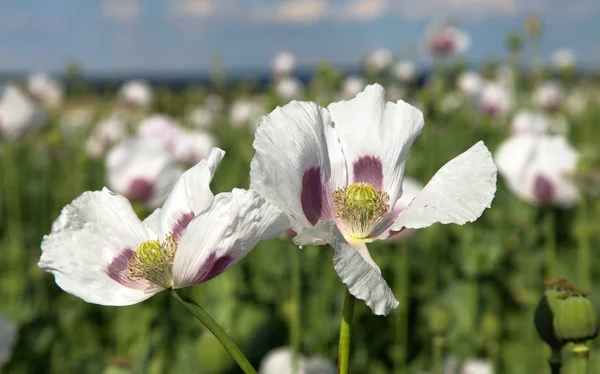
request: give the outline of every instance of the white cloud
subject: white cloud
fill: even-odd
[[[514,15],[533,6],[538,3],[538,0],[412,0],[406,1],[398,2],[396,7],[401,18],[418,19],[429,19],[432,17],[457,16],[463,18],[486,18],[490,16],[509,16]]]
[[[336,18],[345,21],[372,21],[377,19],[384,15],[385,12],[389,9],[390,3],[388,0],[355,0],[347,4],[342,5],[340,9],[333,14],[337,14]]]
[[[228,5],[229,1],[225,0],[217,1],[219,0],[173,0],[170,9],[171,16],[178,18],[205,18],[214,14]]]
[[[330,4],[325,0],[288,0],[276,5],[265,5],[255,8],[252,17],[256,20],[261,21],[281,23],[310,23],[318,21],[326,17],[330,10]]]
[[[118,21],[128,22],[136,20],[139,16],[139,5],[136,1],[128,0],[110,0],[102,3],[102,14],[107,18]]]

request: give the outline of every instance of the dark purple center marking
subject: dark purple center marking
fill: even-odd
[[[135,252],[128,248],[126,248],[116,257],[115,257],[105,270],[105,272],[110,278],[124,286],[129,288],[136,289],[144,289],[148,286],[140,282],[130,279],[127,275],[127,266],[129,261]]]
[[[555,187],[553,183],[547,178],[541,175],[536,175],[534,182],[534,194],[542,204],[551,204],[554,199],[555,191]]]
[[[307,219],[313,226],[318,222],[321,217],[323,209],[324,201],[323,195],[324,191],[321,178],[321,171],[319,167],[312,167],[305,171],[302,179],[301,200],[302,209]]]
[[[189,224],[193,219],[195,216],[193,212],[189,212],[182,215],[180,217],[175,223],[171,231],[172,236],[173,235],[174,239],[180,239]]]
[[[201,266],[192,280],[191,280],[190,284],[196,284],[204,282],[216,277],[222,273],[233,263],[234,259],[230,256],[226,255],[222,257],[217,257],[216,253],[212,252],[208,257]]]
[[[363,156],[356,160],[353,165],[354,182],[366,182],[372,184],[376,189],[381,190],[382,186],[383,176],[382,163],[380,159],[374,156]]]
[[[434,53],[440,55],[447,55],[453,52],[454,46],[453,38],[449,35],[445,33],[439,33],[433,37],[431,46]]]
[[[130,184],[127,193],[127,197],[135,201],[144,203],[148,201],[152,195],[154,188],[154,184],[147,180],[140,178],[135,178]]]

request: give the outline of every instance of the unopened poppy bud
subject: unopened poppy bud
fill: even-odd
[[[598,327],[596,311],[593,304],[587,297],[587,292],[576,291],[575,292],[565,293],[559,296],[562,300],[556,312],[554,320],[554,326],[558,339],[565,342],[581,343],[595,338],[598,333]]]
[[[566,279],[558,279],[547,282],[548,289],[544,293],[539,301],[534,313],[534,323],[537,331],[541,339],[553,349],[560,349],[564,344],[557,336],[554,327],[554,317],[562,300],[557,297],[567,291],[572,291],[577,287]]]

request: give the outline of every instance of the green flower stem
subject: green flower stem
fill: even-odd
[[[551,369],[551,374],[560,374],[562,365],[562,358],[560,349],[553,349],[550,358],[548,359],[548,363]]]
[[[351,342],[351,330],[354,311],[355,298],[346,287],[343,311],[343,313],[340,330],[339,351],[338,374],[349,374],[349,361]]]
[[[396,312],[396,337],[397,351],[395,354],[394,373],[401,373],[405,372],[406,368],[407,357],[406,353],[408,345],[408,308],[410,296],[409,292],[410,282],[409,261],[408,246],[404,243],[399,245],[399,257],[396,261],[395,278],[395,292],[399,297],[400,305]]]
[[[431,363],[432,365],[431,372],[434,374],[442,374],[442,359],[444,344],[444,338],[440,336],[435,336],[432,340],[432,359]]]
[[[579,242],[578,249],[578,268],[580,276],[579,285],[585,290],[590,289],[591,274],[591,270],[590,245],[588,225],[588,209],[587,207],[589,202],[584,198],[579,207],[580,213],[580,221],[582,225],[581,229],[578,235]]]
[[[301,306],[301,277],[300,254],[300,249],[295,246],[292,249],[292,278],[291,282],[292,288],[293,310],[292,314],[290,340],[291,340],[292,354],[292,373],[294,374],[298,373],[298,358],[300,349],[301,337],[300,304]]]
[[[574,345],[572,349],[573,357],[573,368],[571,372],[574,374],[590,374],[589,367],[589,349],[584,343],[580,343]]]
[[[256,371],[241,351],[228,335],[216,321],[198,304],[192,300],[186,297],[182,298],[176,290],[172,289],[171,292],[174,298],[181,302],[189,312],[205,326],[220,342],[231,355],[245,374],[256,374]]]
[[[554,212],[550,209],[546,211],[546,220],[545,224],[546,238],[545,248],[546,252],[545,254],[546,266],[546,279],[554,279],[556,276],[557,250],[556,238],[555,233],[555,219]]]

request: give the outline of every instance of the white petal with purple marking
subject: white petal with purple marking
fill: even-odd
[[[406,159],[412,143],[422,130],[424,122],[422,113],[416,108],[401,100],[395,103],[386,102],[384,88],[377,84],[369,86],[352,100],[333,103],[328,106],[347,163],[348,177],[348,183],[361,182],[368,182],[378,189],[382,189],[388,193],[392,207],[402,192],[402,178]]]
[[[173,234],[176,239],[180,238],[188,225],[193,218],[208,208],[214,199],[214,195],[210,189],[210,184],[215,172],[225,153],[224,151],[218,148],[213,148],[210,153],[207,159],[202,160],[196,165],[185,172],[178,181],[164,204],[160,213],[160,224],[161,228],[160,233],[163,235]]]
[[[310,228],[321,220],[331,218],[335,215],[332,196],[335,190],[346,185],[346,173],[344,160],[335,131],[332,126],[328,112],[314,103],[294,101],[284,106],[276,108],[273,112],[261,119],[253,146],[256,152],[251,164],[251,188],[264,195],[266,199],[287,213],[293,230],[299,233],[305,228]]]
[[[289,228],[289,222],[285,215],[278,208],[268,203],[257,191],[249,190],[235,189],[229,193],[222,193],[216,196],[209,210],[202,213],[192,220],[182,237],[176,253],[173,266],[174,288],[180,288],[207,281],[217,276],[247,255],[259,241],[272,238],[280,235]]]
[[[420,228],[427,227],[437,222],[445,224],[451,223],[462,224],[476,220],[486,208],[490,207],[496,190],[496,178],[497,170],[490,153],[481,140],[464,153],[450,161],[439,170],[390,227],[394,231],[398,231],[404,228]]]
[[[42,255],[38,265],[44,270],[54,274],[56,283],[64,290],[91,303],[106,305],[129,305],[141,302],[158,292],[160,288],[146,281],[132,281],[125,275],[127,262],[141,243],[148,240],[157,239],[157,235],[139,220],[127,199],[113,193],[106,188],[101,191],[86,192],[64,208],[52,227],[51,233],[42,239]]]

